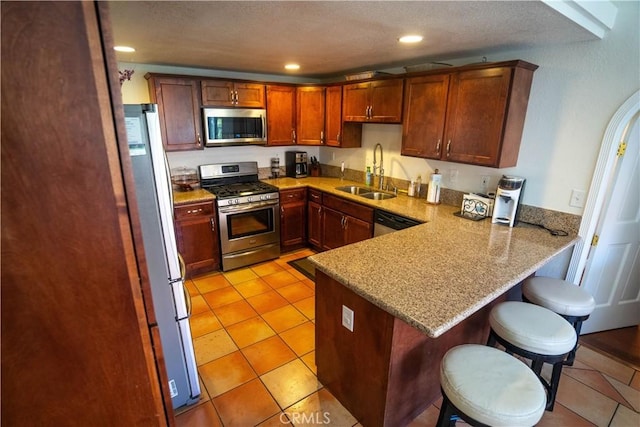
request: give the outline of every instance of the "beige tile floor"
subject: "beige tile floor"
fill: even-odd
[[[313,254],[309,249],[283,255],[276,260],[233,271],[200,276],[186,281],[193,303],[191,325],[202,391],[201,402],[177,413],[176,426],[183,427],[311,425],[359,426],[357,421],[316,378],[314,346],[314,283],[289,265],[288,261]],[[554,411],[545,413],[538,426],[589,426],[640,427],[640,372],[585,347],[579,347],[575,365],[564,369]],[[414,427],[436,425],[440,403],[439,399],[410,424]]]

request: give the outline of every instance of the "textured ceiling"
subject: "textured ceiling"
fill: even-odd
[[[285,62],[298,62],[302,67],[294,75],[317,78],[327,78],[357,71],[385,69],[477,55],[478,59],[503,50],[593,40],[597,37],[541,2],[535,1],[198,1],[156,1],[152,2],[130,1],[109,2],[115,44],[134,46],[136,53],[116,54],[119,61],[159,64],[282,75],[293,74],[282,69]],[[397,42],[398,37],[408,33],[417,33],[424,36],[424,41],[418,45],[402,46]]]

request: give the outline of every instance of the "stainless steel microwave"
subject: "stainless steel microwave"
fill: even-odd
[[[205,145],[209,147],[228,145],[247,145],[252,144],[261,145],[265,145],[267,141],[266,116],[266,109],[221,108],[203,108],[204,124]]]

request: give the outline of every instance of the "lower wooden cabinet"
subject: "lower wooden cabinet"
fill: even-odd
[[[283,252],[302,247],[306,245],[306,223],[305,225],[307,202],[307,190],[305,186],[304,188],[289,189],[280,191],[280,232],[281,238],[280,247]]]
[[[187,276],[219,270],[220,266],[220,254],[216,215],[213,202],[204,202],[175,206],[175,225],[178,250],[185,263]]]
[[[328,194],[324,194],[322,201],[323,205],[322,208],[320,232],[321,234],[320,247],[325,250],[333,249],[338,247],[368,239],[373,236],[373,209],[345,199]]]
[[[322,250],[323,211],[322,200],[322,192],[314,189],[309,189],[308,192],[307,217],[307,243],[313,248],[317,250]]]

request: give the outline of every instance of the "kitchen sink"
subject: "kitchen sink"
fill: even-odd
[[[337,190],[349,193],[356,195],[362,195],[362,194],[371,192],[371,188],[355,186],[340,186],[335,188]]]
[[[384,200],[394,198],[397,196],[395,195],[390,193],[376,192],[368,192],[366,193],[360,194],[360,196],[368,199],[377,200]]]

